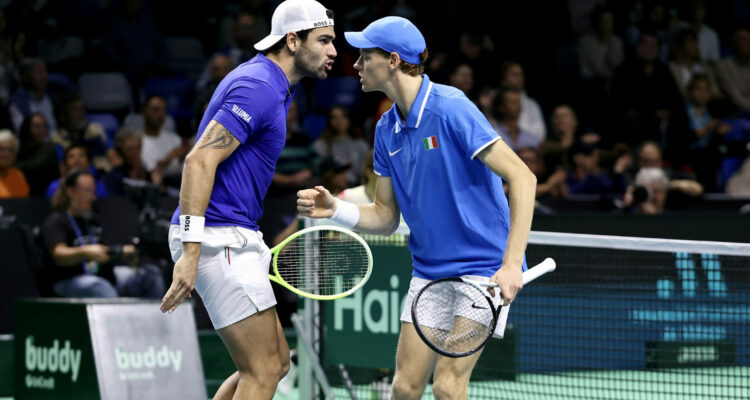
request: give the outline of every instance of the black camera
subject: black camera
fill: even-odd
[[[636,205],[640,204],[648,200],[650,194],[647,188],[643,186],[635,186],[633,190],[633,204]]]
[[[108,252],[107,250],[108,255],[110,258],[110,262],[116,264],[121,262],[123,257],[123,246],[121,245],[113,245],[108,247]]]

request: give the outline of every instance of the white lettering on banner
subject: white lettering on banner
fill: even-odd
[[[399,285],[399,277],[392,274],[390,281],[391,291],[381,290],[370,290],[364,297],[361,289],[348,297],[334,301],[334,331],[344,331],[345,311],[352,311],[352,331],[361,332],[363,328],[363,322],[368,332],[377,334],[384,333],[398,334],[400,327],[400,316],[404,306],[406,295],[401,296],[397,290]],[[373,304],[378,304],[380,309],[379,318],[374,319]]]
[[[233,105],[231,110],[246,122],[249,123],[251,118],[252,118],[246,111],[236,105]]]
[[[148,349],[142,352],[136,351],[132,352],[123,350],[119,347],[115,348],[115,356],[117,365],[120,370],[148,368],[167,368],[171,367],[175,372],[179,372],[181,368],[182,354],[181,350],[174,351],[169,349],[167,345],[163,345],[158,353],[154,347],[149,345]],[[140,375],[136,374],[127,379],[149,379],[144,375]],[[123,379],[123,373],[120,378]]]
[[[28,371],[36,371],[66,374],[71,371],[71,381],[76,382],[79,374],[81,361],[81,349],[71,349],[70,341],[66,340],[60,349],[59,340],[55,339],[51,347],[34,346],[34,336],[28,336],[25,340],[25,366]],[[27,375],[27,386],[29,375]],[[54,380],[52,384],[54,387]]]
[[[680,349],[680,353],[677,358],[677,362],[681,364],[691,362],[711,362],[719,360],[717,349],[713,346],[692,346],[690,347],[683,347]]]
[[[55,387],[55,382],[54,377],[35,376],[31,375],[26,375],[25,380],[25,384],[27,388],[53,390]]]

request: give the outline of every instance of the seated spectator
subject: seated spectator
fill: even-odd
[[[143,164],[147,171],[152,172],[156,169],[167,179],[172,181],[175,186],[179,187],[183,159],[189,150],[189,143],[185,141],[175,132],[164,129],[164,124],[167,114],[166,110],[167,104],[165,99],[160,96],[151,96],[146,100],[142,112],[144,116],[145,125],[142,131],[142,151],[141,156]]]
[[[570,154],[571,165],[567,173],[565,182],[568,188],[569,194],[622,194],[625,190],[625,186],[623,173],[625,168],[620,166],[611,177],[600,169],[599,164],[600,150],[595,143],[588,143],[581,141],[577,141],[571,148],[569,152]]]
[[[55,145],[51,143],[46,121],[43,115],[38,113],[33,113],[23,121],[19,134],[20,148],[17,160],[17,166],[26,176],[30,189],[30,197],[40,197],[44,196],[49,183],[59,177],[58,159]]]
[[[115,135],[115,150],[124,163],[112,169],[103,179],[110,194],[112,195],[129,197],[136,205],[142,205],[153,190],[161,187],[163,177],[158,169],[150,173],[145,167],[142,160],[142,135],[138,132],[128,128],[123,128]]]
[[[682,199],[682,195],[693,198],[699,196],[703,193],[703,187],[696,179],[695,174],[690,171],[680,170],[666,167],[662,155],[661,149],[657,143],[652,141],[647,141],[640,145],[637,151],[637,166],[639,171],[645,168],[659,168],[663,170],[669,181],[668,191],[673,192],[670,198],[672,203],[678,203],[678,200],[688,200]]]
[[[297,213],[297,191],[301,189],[314,186],[317,182],[317,177],[313,174],[317,166],[317,156],[311,145],[309,137],[306,133],[300,131],[299,116],[296,100],[293,100],[287,114],[287,125],[286,142],[277,162],[276,169],[270,186],[264,200],[263,213],[258,223],[270,248],[274,246],[296,231],[298,226]]]
[[[566,177],[566,171],[562,168],[558,168],[551,174],[547,172],[540,152],[537,148],[529,147],[525,147],[517,150],[518,155],[534,174],[537,178],[536,198],[564,198],[568,196],[568,189],[565,183]]]
[[[514,89],[504,89],[496,96],[493,109],[495,113],[494,119],[490,121],[495,129],[502,139],[511,149],[516,150],[523,147],[537,147],[541,144],[541,139],[522,128],[519,123],[519,120],[522,110],[521,92]]]
[[[623,41],[614,33],[614,16],[613,11],[603,7],[597,7],[592,14],[593,26],[593,31],[583,34],[578,42],[580,69],[581,76],[585,79],[599,82],[603,89],[614,76],[615,69],[624,61]]]
[[[0,198],[24,198],[29,196],[29,186],[23,173],[20,169],[13,167],[19,148],[19,141],[9,129],[0,130]]]
[[[659,168],[643,168],[637,174],[635,180],[635,185],[628,187],[625,194],[623,203],[626,208],[629,208],[636,213],[652,215],[661,214],[664,212],[669,184],[669,180],[663,170]]]
[[[709,190],[714,191],[716,184],[716,170],[721,159],[720,147],[724,140],[724,136],[732,129],[730,125],[718,119],[713,118],[707,107],[711,97],[709,79],[704,75],[695,75],[688,85],[688,97],[682,108],[676,111],[670,121],[667,149],[667,157],[677,168],[689,165],[694,170],[700,182]]]
[[[215,54],[211,60],[209,65],[207,82],[204,82],[203,86],[197,85],[197,93],[195,107],[195,114],[194,116],[196,128],[201,120],[207,106],[215,90],[226,75],[233,70],[235,66],[227,55],[221,54]]]
[[[706,10],[705,0],[691,0],[689,10],[686,21],[681,21],[681,27],[690,29],[697,33],[698,44],[701,57],[703,61],[711,62],[719,60],[720,50],[721,48],[719,38],[715,30],[705,24]]]
[[[468,98],[473,99],[474,97],[474,83],[473,70],[468,63],[457,63],[452,69],[448,78],[448,84],[462,91]]]
[[[13,125],[15,131],[19,131],[22,123],[24,119],[33,113],[38,113],[43,114],[47,121],[50,131],[54,131],[57,127],[57,123],[54,108],[53,100],[47,90],[48,80],[47,70],[45,62],[40,59],[27,59],[20,64],[19,71],[22,85],[11,98],[10,113]]]
[[[74,170],[80,170],[87,171],[93,175],[97,172],[91,164],[87,146],[81,145],[73,145],[65,149],[59,168],[60,177],[50,182],[45,192],[45,196],[51,199],[57,191],[62,178]],[[104,182],[100,179],[96,179],[96,183],[95,192],[96,196],[100,198],[107,197],[109,194]]]
[[[549,171],[555,170],[559,167],[567,169],[569,165],[568,155],[571,147],[580,136],[578,119],[576,113],[570,105],[566,104],[556,106],[551,115],[550,134],[542,144],[542,153],[544,157],[545,169]]]
[[[721,88],[738,108],[740,110],[746,113],[750,113],[750,30],[743,28],[735,30],[733,37],[733,53],[719,61],[716,67],[716,71]]]
[[[102,229],[99,225],[92,206],[95,199],[95,182],[93,176],[87,172],[75,170],[66,177],[53,201],[53,205],[56,211],[49,215],[43,224],[42,235],[47,257],[45,276],[41,279],[55,295],[65,297],[83,297],[112,298],[120,296],[134,297],[161,298],[164,294],[164,283],[159,269],[151,265],[145,265],[134,268],[126,264],[134,264],[137,251],[134,245],[110,246],[101,243]]]
[[[317,154],[322,158],[333,158],[337,164],[351,166],[347,172],[347,183],[341,190],[349,186],[355,186],[359,184],[361,170],[359,167],[370,148],[366,141],[361,138],[361,134],[352,125],[348,110],[342,106],[333,106],[328,113],[328,123],[326,128],[319,139],[313,143],[313,147]]]
[[[672,58],[669,64],[670,69],[676,85],[683,97],[687,97],[688,85],[694,76],[699,75],[704,75],[707,79],[710,91],[713,98],[718,98],[722,96],[713,73],[713,69],[706,62],[702,62],[698,44],[698,40],[694,31],[690,30],[682,30],[673,39],[671,48],[672,52]]]
[[[68,92],[60,95],[59,102],[59,128],[52,133],[52,142],[64,149],[74,145],[83,145],[87,148],[93,166],[100,171],[107,172],[112,168],[108,152],[106,132],[101,124],[87,121],[85,107],[80,95],[74,92]]]
[[[683,101],[676,87],[668,66],[663,62],[659,60],[659,42],[655,34],[645,31],[640,34],[640,39],[636,47],[636,57],[626,60],[616,71],[613,86],[613,94],[621,122],[617,124],[621,131],[615,133],[612,142],[624,142],[632,145],[648,140],[660,140],[663,134],[662,130],[671,115],[671,111]]]
[[[502,64],[500,84],[502,88],[519,91],[521,95],[521,113],[519,117],[519,126],[541,140],[545,139],[547,134],[543,113],[537,101],[527,95],[525,91],[525,76],[523,68],[519,62],[511,61],[507,61]]]

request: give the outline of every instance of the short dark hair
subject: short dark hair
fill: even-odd
[[[261,51],[261,54],[265,55],[272,54],[276,54],[280,52],[286,45],[286,34],[284,37],[280,39],[272,46],[265,50]],[[313,28],[309,29],[295,32],[302,42],[306,41],[309,34],[312,30],[317,28]],[[334,19],[334,14],[332,10],[326,9],[326,14],[329,19]]]
[[[61,179],[57,190],[51,199],[52,207],[56,210],[65,211],[70,205],[70,199],[67,194],[67,189],[72,188],[76,186],[80,177],[84,175],[93,176],[90,172],[80,169],[74,169]]]
[[[402,59],[399,69],[408,75],[413,76],[418,76],[424,73],[424,67],[427,60],[429,56],[429,52],[427,48],[420,54],[420,65],[412,64]],[[376,53],[381,55],[384,57],[390,57],[390,53],[380,48],[372,48],[368,49],[362,49],[363,51],[368,52]]]
[[[710,86],[710,81],[708,77],[708,75],[700,73],[693,75],[687,85],[686,88],[688,92],[692,91],[696,87],[699,82],[704,82],[708,85]]]
[[[146,97],[146,98],[143,104],[143,109],[145,109],[151,101],[152,100],[156,98],[160,99],[165,103],[163,104],[168,105],[168,103],[165,97],[159,94],[151,94]]]

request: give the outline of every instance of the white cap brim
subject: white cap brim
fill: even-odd
[[[261,51],[265,50],[269,48],[278,42],[278,41],[286,36],[286,34],[270,34],[260,41],[255,44],[254,47],[256,50]]]

